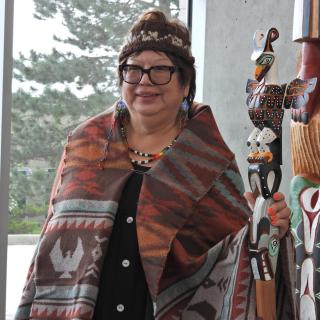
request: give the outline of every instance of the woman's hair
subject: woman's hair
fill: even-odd
[[[195,97],[196,91],[196,73],[194,65],[191,65],[181,58],[180,57],[170,53],[166,53],[169,58],[173,63],[173,64],[179,68],[178,77],[179,81],[182,86],[190,85],[188,94],[186,98],[190,106],[191,106],[192,103]]]
[[[188,96],[186,98],[189,104],[191,105],[195,96],[196,86],[195,81],[196,75],[194,63],[194,58],[192,55],[191,50],[190,33],[186,26],[180,21],[176,19],[168,19],[166,15],[160,10],[153,9],[147,11],[139,17],[130,30],[129,34],[121,50],[119,57],[119,63],[121,64],[125,63],[130,56],[137,55],[145,50],[150,50],[164,52],[172,62],[179,70],[178,74],[179,80],[182,86],[190,85]],[[123,81],[121,73],[119,73],[120,85],[121,85]]]

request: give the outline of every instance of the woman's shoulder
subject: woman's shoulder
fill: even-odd
[[[97,136],[101,135],[105,136],[105,135],[107,131],[112,125],[113,118],[114,116],[114,111],[115,107],[113,104],[113,106],[106,108],[106,110],[87,119],[81,123],[74,129],[73,129],[69,135],[69,137],[77,137],[85,135],[89,136],[93,135]]]
[[[190,109],[190,116],[193,117],[195,116],[199,113],[204,110],[210,110],[210,106],[208,104],[197,102],[194,101],[191,106]]]
[[[198,135],[202,137],[208,147],[213,149],[221,156],[227,160],[227,162],[234,159],[235,155],[234,154],[226,143],[219,129],[210,105],[204,103],[200,103],[194,102],[191,107],[190,114],[190,124],[188,127]]]

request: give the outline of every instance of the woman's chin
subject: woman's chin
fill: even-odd
[[[139,114],[143,116],[153,116],[157,114],[161,111],[161,108],[159,108],[159,105],[155,104],[141,104],[137,105],[133,105],[131,109],[131,111],[137,114]]]
[[[136,100],[138,104],[152,104],[159,103],[159,95],[150,95],[148,96],[136,96]]]

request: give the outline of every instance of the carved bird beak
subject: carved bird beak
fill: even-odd
[[[269,71],[270,67],[269,65],[258,65],[258,67],[257,65],[255,69],[255,73],[254,75],[255,79],[259,82],[263,79],[267,72]]]

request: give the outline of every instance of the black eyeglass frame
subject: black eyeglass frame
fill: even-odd
[[[164,85],[168,84],[171,80],[172,78],[172,74],[178,71],[179,67],[175,66],[160,65],[154,66],[151,67],[146,69],[141,67],[142,66],[131,64],[122,64],[118,66],[123,81],[129,84],[138,84],[140,83],[142,78],[145,73],[147,74],[150,81],[153,85]],[[164,68],[170,71],[170,74],[169,79],[167,82],[163,83],[157,83],[152,80],[150,74],[151,71],[158,68]],[[123,72],[126,67],[134,67],[140,70],[141,71],[141,75],[139,81],[135,82],[130,82],[126,80],[123,74]]]

